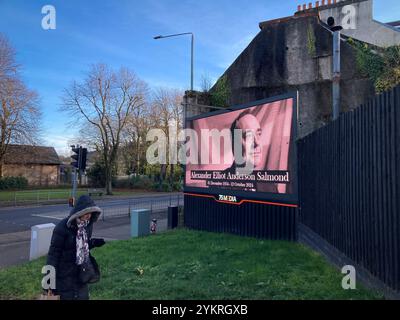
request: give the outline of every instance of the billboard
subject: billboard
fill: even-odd
[[[192,132],[190,138],[192,146],[188,155],[189,159],[185,168],[185,192],[199,192],[203,194],[211,194],[224,199],[236,199],[236,196],[246,199],[258,199],[291,203],[297,203],[297,191],[296,148],[295,144],[297,127],[297,94],[292,94],[254,102],[245,105],[231,108],[226,111],[216,112],[187,119],[186,128]]]

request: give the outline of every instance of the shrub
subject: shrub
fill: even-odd
[[[177,191],[179,192],[183,191],[183,183],[181,182],[174,182],[172,186],[173,191]]]
[[[22,190],[27,188],[28,186],[28,180],[24,177],[3,177],[5,178],[0,178],[0,190]]]
[[[90,187],[96,187],[96,188],[105,186],[105,178],[104,167],[101,163],[97,162],[87,171],[87,176],[89,180],[89,183]]]
[[[161,192],[169,192],[173,191],[173,189],[171,185],[166,181],[162,181],[164,182],[154,182],[152,186],[152,188],[154,191]]]
[[[374,83],[376,91],[379,93],[389,90],[400,84],[400,45],[397,45],[385,48],[380,48],[374,47],[365,43],[362,43],[352,39],[347,40],[356,50],[356,57],[358,70],[365,76],[369,77]]]
[[[130,179],[128,178],[125,178],[121,179],[115,179],[113,182],[113,187],[121,189],[129,189],[131,187],[130,183]]]
[[[133,189],[141,189],[148,190],[152,189],[153,181],[150,177],[144,176],[135,176],[131,178],[130,183],[130,187]]]

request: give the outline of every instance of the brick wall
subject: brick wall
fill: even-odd
[[[59,181],[59,166],[55,165],[3,165],[3,176],[21,176],[25,177],[28,181],[29,185],[36,186],[51,186],[58,185]]]

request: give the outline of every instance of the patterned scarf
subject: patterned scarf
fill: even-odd
[[[81,265],[89,260],[89,249],[88,238],[87,233],[85,228],[87,227],[90,221],[81,221],[77,218],[77,225],[78,229],[76,239],[76,263],[77,265]]]

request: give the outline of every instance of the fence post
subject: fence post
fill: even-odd
[[[170,195],[170,205],[169,206],[173,205],[172,204],[172,195]]]
[[[37,192],[37,205],[39,205],[39,189]]]
[[[17,204],[17,192],[15,192],[14,195],[14,205],[16,208]]]

